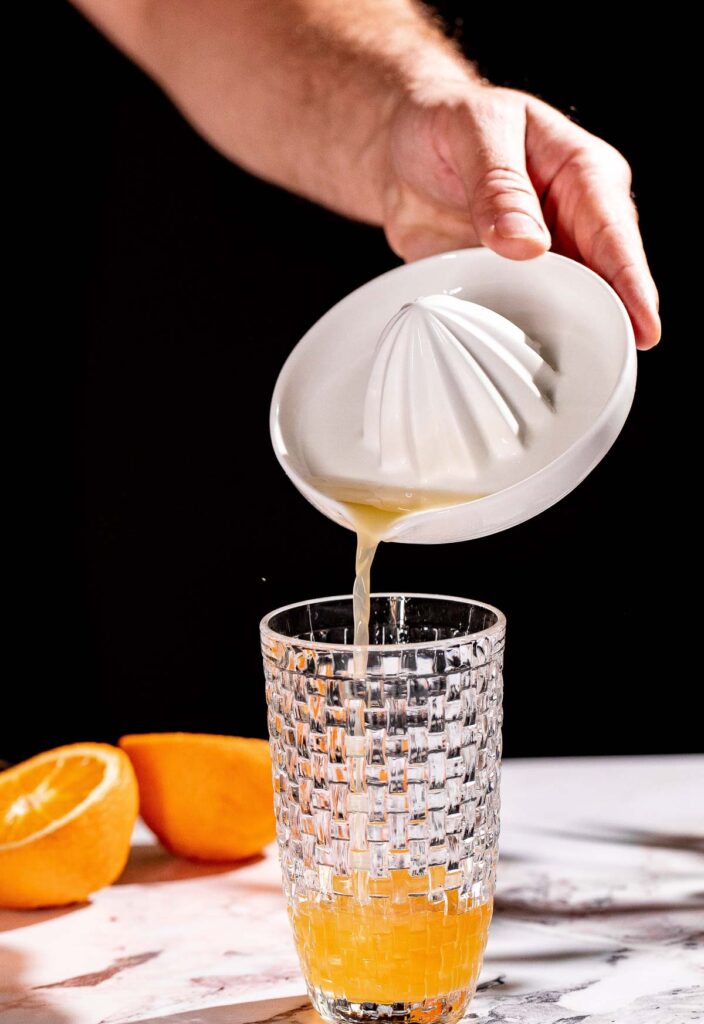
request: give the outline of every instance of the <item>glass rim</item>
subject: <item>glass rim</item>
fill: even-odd
[[[284,643],[297,643],[307,649],[329,651],[352,651],[362,649],[377,652],[407,651],[425,649],[439,649],[483,637],[492,637],[503,632],[506,626],[506,616],[498,608],[483,601],[449,595],[409,592],[388,591],[372,593],[369,599],[397,597],[428,599],[438,601],[454,602],[486,609],[496,615],[496,622],[487,627],[441,640],[432,640],[409,643],[357,645],[353,643],[330,643],[323,641],[304,640],[303,638],[289,636],[270,627],[269,622],[276,616],[287,611],[311,605],[319,605],[330,602],[341,601],[353,602],[352,594],[345,594],[298,601],[276,608],[265,615],[259,622],[260,635],[266,635]]]

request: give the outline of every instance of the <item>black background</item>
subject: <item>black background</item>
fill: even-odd
[[[28,60],[27,77],[39,84],[40,100],[29,102],[20,187],[9,199],[26,219],[28,242],[20,267],[30,287],[16,346],[21,366],[9,386],[18,409],[11,422],[8,490],[19,569],[10,579],[8,708],[0,723],[0,755],[11,761],[52,745],[86,738],[112,741],[126,731],[183,729],[263,735],[265,720],[257,625],[262,613],[289,601],[350,590],[354,537],[309,508],[276,464],[268,439],[268,404],[275,377],[288,352],[309,325],[347,291],[397,263],[379,230],[354,224],[247,176],[209,148],[181,118],[157,88],[66,5],[46,13],[45,46]],[[639,387],[632,415],[612,452],[579,489],[539,518],[492,538],[450,547],[384,546],[375,565],[374,587],[465,594],[497,604],[509,615],[504,746],[507,756],[691,751],[700,744],[697,715],[686,713],[689,634],[676,598],[676,582],[690,563],[687,497],[670,457],[686,436],[678,387],[686,372],[685,304],[677,297],[677,216],[672,216],[674,132],[662,76],[651,73],[668,45],[660,26],[636,39],[630,27],[573,24],[562,47],[533,14],[447,3],[442,9],[483,71],[496,82],[531,89],[619,147],[633,164],[643,232],[662,300],[664,339],[659,349],[639,356]]]

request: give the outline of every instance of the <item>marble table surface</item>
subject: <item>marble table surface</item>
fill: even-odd
[[[507,761],[502,788],[502,841],[496,907],[480,987],[465,1020],[477,1024],[685,1024],[704,1021],[704,756]],[[291,939],[279,882],[275,849],[241,867],[199,866],[167,856],[142,825],[136,831],[131,858],[119,883],[96,894],[89,904],[60,911],[0,912],[0,1024],[306,1024],[319,1020],[308,1005]]]

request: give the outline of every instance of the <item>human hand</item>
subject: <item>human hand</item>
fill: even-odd
[[[218,0],[116,3],[112,0],[74,0],[75,4],[153,76],[206,139],[249,171],[349,216],[384,227],[391,247],[407,261],[454,248],[483,244],[509,258],[528,259],[550,248],[581,261],[607,279],[620,295],[632,319],[639,348],[654,347],[660,336],[657,293],[648,268],[630,192],[631,173],[625,159],[613,148],[532,95],[484,83],[415,0]]]
[[[606,279],[619,294],[631,318],[638,348],[649,349],[661,338],[657,291],[649,270],[640,235],[636,210],[630,193],[631,173],[625,158],[613,147],[575,124],[557,110],[529,94],[472,81],[462,83],[452,80],[416,90],[397,107],[389,126],[388,176],[384,196],[384,226],[389,244],[403,259],[412,260],[439,252],[482,244],[504,256],[518,260],[533,258],[550,248],[587,265]]]

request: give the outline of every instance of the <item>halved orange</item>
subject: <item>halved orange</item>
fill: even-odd
[[[132,761],[139,783],[141,816],[163,844],[174,853],[192,859],[210,861],[229,861],[247,858],[262,850],[275,836],[270,756],[267,742],[259,739],[191,733],[162,733],[123,736],[119,742]]]
[[[0,774],[0,906],[19,908],[60,905],[84,900],[93,892],[114,881],[121,873],[128,857],[132,832],[138,810],[138,793],[135,775],[128,757],[116,747],[94,742],[60,747],[38,755]]]

